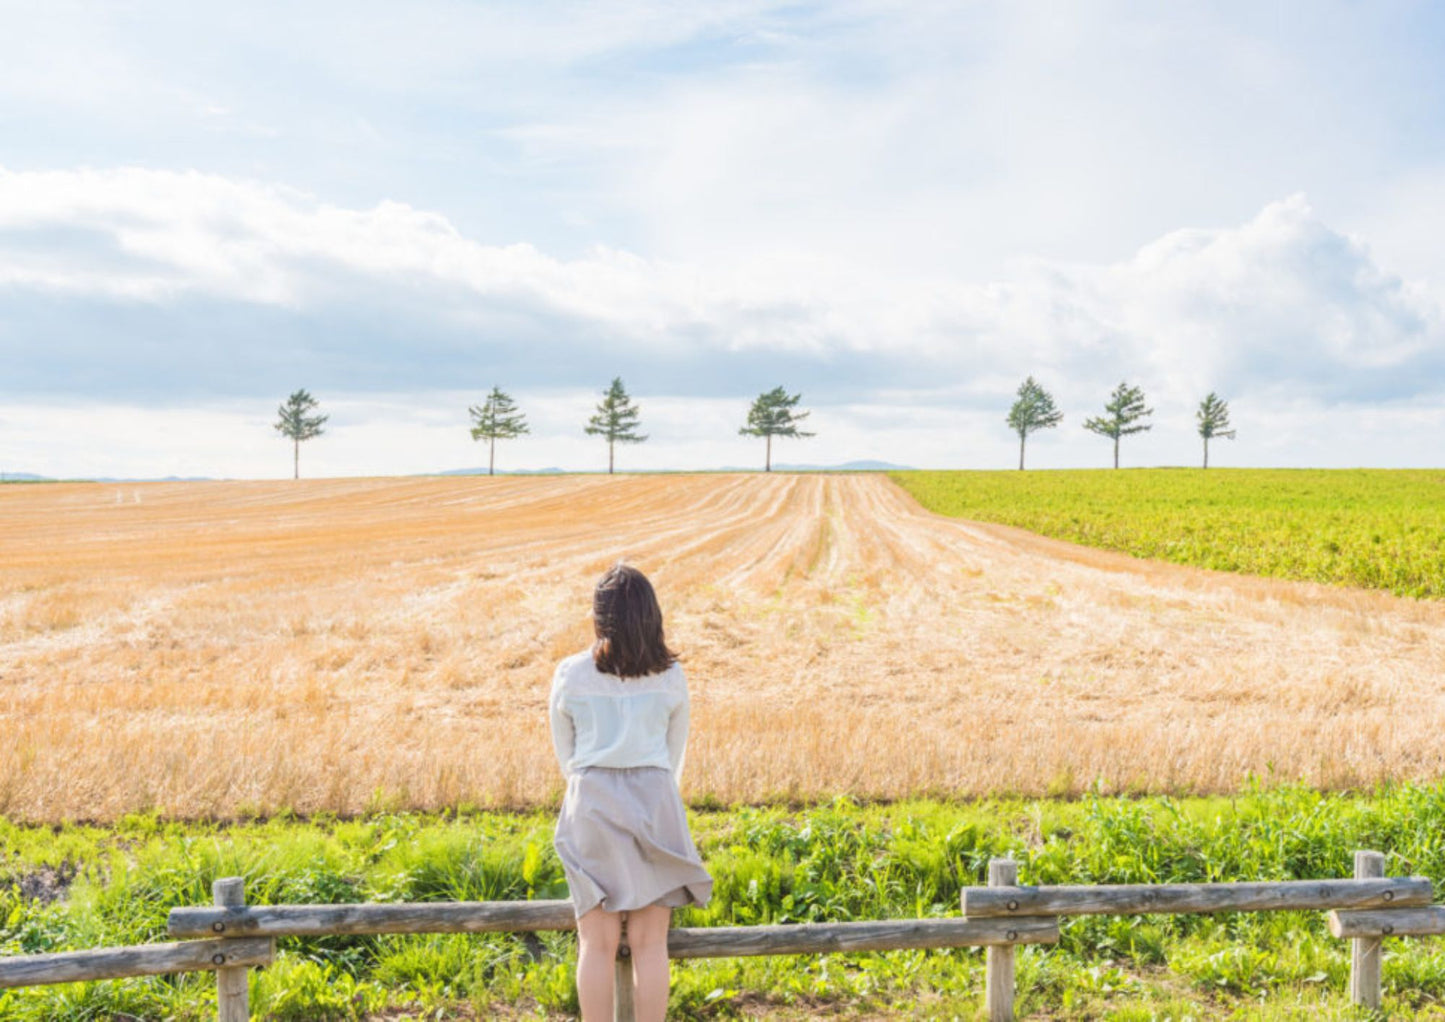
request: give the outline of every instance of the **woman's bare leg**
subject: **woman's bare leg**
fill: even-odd
[[[614,969],[621,929],[621,913],[607,912],[599,907],[589,911],[577,920],[579,939],[577,974],[578,995],[583,1022],[612,1022],[614,1007]]]
[[[670,972],[667,948],[667,935],[670,922],[670,909],[659,905],[628,912],[627,934],[633,965],[635,989],[635,1011],[638,1022],[664,1022],[670,982]]]

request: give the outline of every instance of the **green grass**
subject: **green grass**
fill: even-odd
[[[1445,470],[1325,470],[1145,469],[1141,470],[896,472],[889,475],[928,509],[946,515],[1008,524],[1068,541],[1174,562],[1221,570],[1386,590],[1402,596],[1445,598]]]
[[[1396,787],[1364,795],[1325,794],[1303,789],[1256,790],[1235,798],[991,802],[976,805],[924,801],[861,808],[845,800],[808,810],[741,807],[693,814],[694,833],[717,886],[708,908],[678,912],[678,926],[941,916],[956,913],[961,887],[982,883],[990,856],[1018,858],[1022,882],[1045,884],[1287,879],[1350,876],[1355,848],[1389,851],[1389,871],[1445,879],[1445,787]],[[0,822],[0,955],[165,941],[165,916],[171,906],[206,904],[212,878],[240,874],[252,903],[553,898],[566,894],[561,872],[550,846],[550,814],[384,815],[355,821],[281,819],[221,826],[132,817],[113,827],[26,827]],[[1348,945],[1329,936],[1321,912],[1205,917],[1081,918],[1065,922],[1060,945],[1019,951],[1020,1008],[1058,1019],[1347,1018]],[[574,1011],[572,934],[282,939],[276,964],[255,974],[253,1000],[259,1017],[283,1019],[442,1018],[469,1011],[478,1016],[564,1017]],[[981,950],[705,960],[675,964],[672,1018],[853,1016],[976,1017],[983,993]],[[214,1010],[211,977],[194,975],[0,991],[0,1017],[7,1019],[203,1019]],[[1445,948],[1436,940],[1388,942],[1385,969],[1387,1006],[1394,1017],[1437,1017],[1445,1008]]]

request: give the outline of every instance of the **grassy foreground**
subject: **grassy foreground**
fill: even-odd
[[[962,804],[915,802],[861,808],[845,800],[813,809],[741,808],[693,813],[694,832],[718,887],[709,908],[677,913],[679,926],[948,915],[957,911],[960,888],[982,882],[990,856],[1016,856],[1024,883],[1256,880],[1349,876],[1355,848],[1389,851],[1388,871],[1445,879],[1445,786],[1395,788],[1364,795],[1325,794],[1300,788],[1259,790],[1231,799],[1032,801]],[[0,826],[0,955],[163,941],[166,911],[172,906],[206,904],[213,877],[243,873],[252,903],[550,898],[565,895],[560,868],[550,849],[551,815],[386,815],[355,821],[283,819],[217,826],[132,817],[111,828]],[[1322,913],[1206,917],[1080,918],[1066,923],[1059,947],[1022,949],[1018,969],[1021,1013],[1054,1019],[1347,1018],[1348,945],[1329,937]],[[259,1018],[282,1019],[565,1017],[574,1012],[572,934],[510,935],[283,939],[276,964],[254,975],[253,1000]],[[982,996],[981,950],[702,961],[674,965],[673,1017],[976,1017]],[[209,974],[0,992],[0,1017],[7,1019],[203,1019],[214,1009]],[[1438,1017],[1445,1002],[1445,954],[1439,941],[1388,941],[1384,967],[1387,1007],[1393,1017]]]
[[[1129,470],[895,472],[889,474],[928,509],[943,514],[1012,525],[1068,541],[1207,568],[1285,578],[1382,589],[1401,595],[1437,598],[1445,596],[1445,470],[1335,470],[1141,469]]]

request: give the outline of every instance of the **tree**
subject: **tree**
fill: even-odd
[[[497,439],[511,439],[530,432],[524,415],[518,412],[512,398],[495,385],[482,406],[470,406],[469,413],[475,423],[470,432],[474,440],[489,440],[489,476],[494,474],[495,443]]]
[[[1139,421],[1152,414],[1153,410],[1144,406],[1144,394],[1140,388],[1128,386],[1126,382],[1121,382],[1105,406],[1107,417],[1090,417],[1084,424],[1084,428],[1099,435],[1111,438],[1114,444],[1114,469],[1119,467],[1119,441],[1121,437],[1152,429],[1152,425]]]
[[[771,441],[774,435],[803,438],[811,437],[816,434],[799,430],[797,424],[810,415],[809,411],[793,412],[802,394],[788,396],[783,387],[778,386],[755,399],[750,408],[746,425],[739,430],[740,435],[761,436],[766,439],[765,471],[771,472]]]
[[[1008,425],[1020,436],[1019,471],[1024,469],[1025,442],[1028,434],[1043,429],[1056,427],[1063,418],[1062,413],[1056,409],[1052,396],[1030,376],[1021,385],[1017,392],[1017,399],[1010,410],[1007,420]]]
[[[1208,469],[1208,451],[1210,439],[1218,437],[1232,439],[1236,436],[1236,431],[1230,427],[1228,404],[1211,391],[1201,403],[1197,413],[1199,435],[1203,438],[1204,451],[1203,468]]]
[[[648,437],[635,432],[639,424],[640,413],[626,392],[620,377],[614,379],[584,430],[589,435],[601,435],[607,440],[609,451],[609,475],[614,472],[614,444],[619,443],[641,443]]]
[[[283,435],[293,440],[293,464],[294,478],[299,479],[299,443],[323,434],[322,426],[330,416],[308,414],[318,408],[318,402],[304,388],[292,393],[286,401],[278,407],[279,420],[273,427]]]

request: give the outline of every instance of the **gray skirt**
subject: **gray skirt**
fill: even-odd
[[[569,777],[553,840],[564,869],[577,918],[598,906],[613,913],[658,905],[669,907],[708,903],[713,881],[703,867],[688,830],[685,812],[671,771],[657,767],[615,768],[583,768]]]

